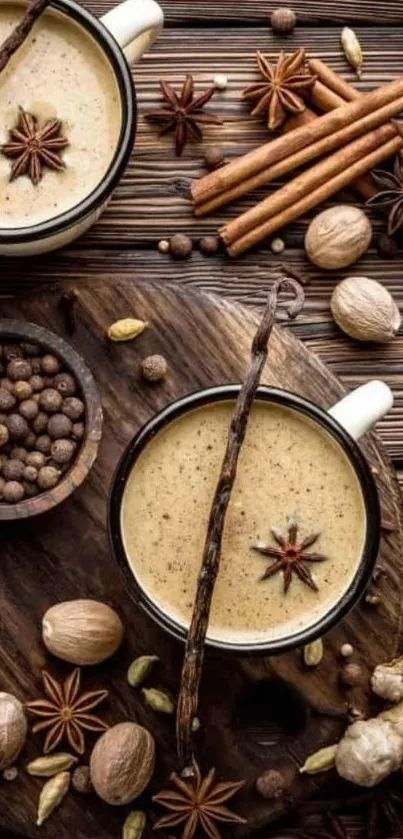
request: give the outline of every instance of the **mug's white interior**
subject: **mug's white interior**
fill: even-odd
[[[318,423],[295,409],[257,399],[252,410],[246,438],[241,453],[236,481],[225,526],[221,567],[214,594],[208,637],[212,641],[242,646],[274,642],[308,630],[335,608],[355,579],[362,561],[367,529],[365,505],[361,486],[349,456],[338,441]],[[183,414],[160,430],[142,451],[133,466],[124,490],[120,518],[121,534],[128,561],[137,583],[154,605],[179,626],[187,628],[190,618],[210,507],[225,445],[229,419],[233,401],[212,403]],[[326,555],[326,561],[305,563],[313,575],[319,591],[312,590],[294,574],[288,591],[284,595],[284,577],[281,571],[268,579],[260,580],[263,574],[276,560],[253,550],[254,545],[264,543],[279,548],[271,533],[272,526],[287,534],[287,516],[297,517],[300,541],[311,533],[320,533],[319,540],[306,551]]]

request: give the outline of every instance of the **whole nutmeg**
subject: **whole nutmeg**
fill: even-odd
[[[218,236],[209,235],[202,237],[199,241],[199,250],[206,255],[213,255],[219,250],[220,246],[220,240]]]
[[[109,804],[119,806],[127,804],[139,796],[147,786],[153,774],[155,761],[155,743],[151,733],[141,726],[131,722],[125,722],[116,725],[107,730],[96,743],[91,755],[90,764],[91,780],[96,793]]]
[[[372,234],[372,228],[369,219],[361,209],[348,205],[337,205],[318,214],[309,225],[305,240],[305,248],[308,258],[316,265],[325,269],[338,269],[350,265],[360,258],[370,245]]]
[[[17,481],[13,480],[6,482],[3,488],[3,499],[9,503],[18,503],[24,498],[25,492],[23,485]]]
[[[15,358],[10,361],[7,366],[7,375],[10,380],[15,382],[21,380],[28,380],[32,374],[32,370],[31,363],[27,360]]]
[[[32,399],[25,399],[20,402],[19,409],[18,407],[19,412],[26,420],[31,421],[35,419],[39,412],[38,404]]]
[[[73,440],[61,438],[63,439],[56,439],[51,448],[51,455],[54,462],[59,465],[63,465],[69,463],[73,456],[75,452],[76,446]]]
[[[273,30],[276,34],[286,34],[290,33],[294,30],[296,23],[296,15],[293,10],[287,7],[279,7],[273,11],[270,17],[270,23]]]
[[[7,426],[11,440],[22,440],[27,437],[30,432],[29,426],[25,418],[18,414],[13,413],[6,417],[4,424]]]
[[[204,161],[206,166],[209,170],[213,170],[221,166],[224,162],[224,151],[222,147],[218,146],[208,146],[204,152]]]
[[[286,789],[286,782],[282,773],[277,770],[269,769],[262,773],[256,780],[256,788],[262,797],[274,800],[280,798],[284,793]]]
[[[57,374],[60,370],[61,365],[59,360],[55,355],[47,354],[42,357],[41,363],[41,368],[45,375],[50,376]]]
[[[67,373],[60,373],[54,377],[54,386],[63,397],[68,397],[73,396],[77,389],[75,380],[71,374]]]
[[[181,259],[185,259],[191,255],[192,249],[192,241],[189,236],[179,233],[173,235],[170,240],[170,253],[176,258]]]
[[[45,613],[42,622],[42,637],[45,645],[49,651],[59,658],[73,664],[81,666],[95,665],[111,657],[116,651],[120,645],[123,637],[123,626],[119,617],[113,609],[104,603],[89,599],[79,599],[56,604]]]
[[[15,406],[16,402],[15,396],[13,394],[10,390],[5,388],[3,382],[3,386],[0,389],[0,411],[9,411]]]
[[[52,388],[45,388],[42,392],[40,396],[39,403],[40,408],[44,411],[48,413],[55,413],[60,411],[62,405],[63,399],[61,395],[56,389]]]
[[[9,459],[4,465],[2,471],[3,476],[6,481],[21,481],[23,477],[24,469],[24,464],[21,460],[15,459]]]
[[[40,488],[44,490],[48,490],[53,488],[58,482],[61,474],[59,470],[52,466],[44,466],[39,470],[38,475],[37,482]]]
[[[48,422],[47,431],[49,435],[52,439],[58,439],[67,437],[71,434],[72,423],[70,419],[62,413],[56,413],[51,416]]]
[[[0,426],[0,447],[4,446],[8,441],[9,439],[9,434],[7,426],[1,423]]]
[[[340,674],[340,678],[343,684],[349,687],[362,686],[365,682],[365,675],[363,669],[359,664],[355,663],[348,663],[342,667]]]
[[[385,343],[393,339],[398,331],[401,323],[399,310],[388,290],[375,280],[362,277],[347,278],[337,285],[333,292],[331,300],[331,310],[334,319],[342,331],[351,337],[363,341],[370,341]]]
[[[25,744],[27,733],[27,721],[22,703],[17,698],[10,694],[2,692],[0,694],[0,771],[14,763]]]
[[[70,420],[75,421],[79,419],[83,414],[85,410],[85,406],[81,399],[73,396],[64,399],[62,407],[62,411]]]
[[[32,387],[29,381],[18,380],[14,385],[13,392],[18,401],[28,400],[32,393]]]
[[[166,360],[162,355],[156,354],[147,357],[141,361],[141,371],[144,378],[151,382],[157,382],[166,378],[168,370],[168,365]]]

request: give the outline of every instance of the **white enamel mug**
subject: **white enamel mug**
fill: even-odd
[[[121,99],[122,123],[116,151],[109,167],[102,180],[89,196],[71,209],[51,219],[29,227],[11,228],[0,228],[0,255],[23,256],[39,254],[54,250],[68,244],[89,229],[103,211],[128,162],[134,145],[137,113],[135,92],[129,65],[138,61],[160,33],[163,26],[163,11],[155,0],[126,0],[118,5],[99,20],[73,0],[53,0],[45,14],[64,15],[81,26],[97,41],[110,63],[116,76]]]

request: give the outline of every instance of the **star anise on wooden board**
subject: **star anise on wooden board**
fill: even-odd
[[[215,769],[211,768],[209,772],[203,779],[198,764],[193,762],[194,776],[186,779],[179,777],[176,773],[172,773],[170,779],[176,789],[163,791],[152,797],[154,801],[171,811],[168,815],[161,818],[154,824],[154,829],[162,829],[172,827],[184,823],[182,834],[182,839],[192,839],[197,829],[201,828],[210,839],[220,839],[220,834],[215,822],[230,823],[246,823],[247,820],[228,809],[223,803],[229,799],[244,785],[245,781],[233,782],[215,782]]]
[[[191,74],[187,74],[180,94],[176,93],[168,82],[160,80],[160,86],[165,103],[164,107],[145,114],[145,118],[161,124],[160,135],[173,131],[175,135],[175,149],[176,155],[180,156],[189,138],[199,141],[203,138],[200,126],[211,124],[222,124],[222,120],[215,115],[204,113],[202,109],[206,103],[210,100],[216,91],[214,86],[205,92],[195,96],[194,91],[194,81]]]
[[[269,129],[274,130],[280,128],[286,119],[287,114],[295,114],[304,110],[306,106],[304,100],[316,81],[316,77],[307,68],[305,64],[305,51],[301,49],[289,55],[281,52],[276,64],[271,63],[259,50],[256,55],[257,64],[263,81],[252,85],[242,92],[243,98],[256,104],[251,112],[253,116],[267,114],[267,125]]]
[[[382,170],[376,170],[372,173],[372,177],[375,183],[379,188],[379,192],[366,201],[367,205],[386,212],[388,216],[388,222],[387,231],[389,236],[393,236],[403,225],[403,160],[399,154],[395,158],[392,171]]]
[[[81,672],[78,667],[60,684],[47,671],[42,671],[44,691],[48,699],[40,699],[27,703],[26,708],[33,715],[44,719],[33,726],[33,733],[49,729],[44,743],[44,755],[53,751],[62,740],[66,739],[73,750],[82,755],[85,749],[84,731],[103,732],[109,727],[100,718],[87,712],[98,706],[108,695],[108,690],[89,691],[80,695],[81,681]]]
[[[59,152],[68,146],[68,140],[61,135],[62,127],[61,121],[54,119],[39,127],[37,118],[20,107],[18,125],[9,131],[9,142],[1,146],[1,153],[7,157],[15,159],[11,169],[10,182],[26,173],[34,185],[38,184],[42,177],[44,167],[58,171],[65,170],[65,164]]]
[[[271,529],[272,534],[279,547],[275,547],[265,543],[260,543],[252,548],[263,555],[278,560],[269,567],[261,577],[262,581],[281,571],[284,578],[284,594],[288,591],[294,572],[300,580],[314,590],[318,591],[318,586],[305,562],[322,562],[328,558],[321,554],[307,552],[307,548],[313,545],[319,537],[319,533],[309,535],[298,543],[298,526],[295,520],[290,517],[286,536],[282,534],[276,527]]]

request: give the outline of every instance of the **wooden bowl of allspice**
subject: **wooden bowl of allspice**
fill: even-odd
[[[93,376],[82,358],[69,344],[53,332],[31,323],[14,319],[0,319],[0,520],[13,520],[26,518],[46,512],[64,500],[84,481],[96,458],[102,434],[103,417],[99,394]]]

